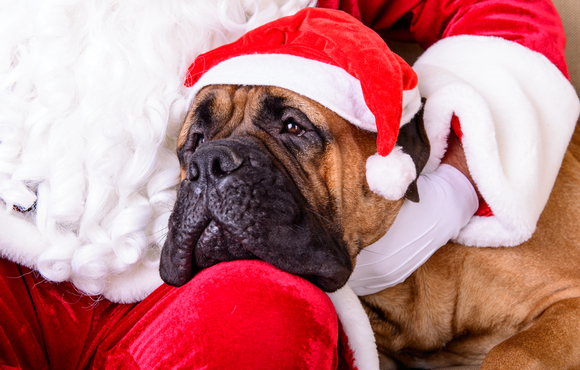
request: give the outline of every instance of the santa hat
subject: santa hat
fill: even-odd
[[[353,17],[343,12],[325,9],[307,8],[289,17],[282,18],[249,32],[235,42],[218,48],[197,57],[189,69],[185,85],[191,88],[189,94],[191,99],[205,86],[219,84],[278,86],[300,94],[321,104],[362,129],[377,132],[377,153],[367,160],[366,172],[368,185],[376,193],[390,200],[401,199],[417,174],[413,160],[396,145],[399,128],[411,120],[420,108],[421,102],[415,73],[405,61],[391,51],[380,37]]]

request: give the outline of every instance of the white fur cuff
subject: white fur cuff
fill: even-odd
[[[462,140],[470,172],[479,190],[495,215],[490,218],[474,217],[456,239],[461,243],[474,246],[509,246],[518,244],[530,238],[549,196],[580,112],[580,103],[572,85],[546,57],[520,45],[500,38],[479,36],[456,36],[441,40],[428,49],[413,67],[418,74],[420,91],[426,99],[424,119],[427,131],[432,130],[442,133],[448,131],[453,113],[459,118],[463,135]],[[446,139],[441,134],[437,140],[432,140],[433,152],[436,156],[442,155],[446,146]],[[440,159],[432,155],[427,166],[430,170]]]

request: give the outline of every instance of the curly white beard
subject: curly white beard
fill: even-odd
[[[233,40],[249,30],[279,17],[293,14],[301,8],[315,5],[316,0],[174,0],[154,1],[132,0],[60,0],[37,2],[2,0],[0,16],[0,209],[0,255],[37,270],[47,279],[53,281],[71,280],[79,290],[92,295],[101,294],[115,302],[139,301],[161,284],[158,272],[159,252],[165,238],[168,218],[174,203],[179,179],[179,166],[174,152],[179,128],[188,107],[183,88],[184,75],[196,55]]]

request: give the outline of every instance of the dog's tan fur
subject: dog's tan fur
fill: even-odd
[[[371,319],[380,352],[399,358],[406,366],[442,366],[483,363],[482,369],[529,369],[540,368],[563,369],[580,367],[580,230],[580,131],[577,131],[565,158],[550,199],[531,239],[519,246],[507,248],[471,248],[451,243],[443,247],[402,284],[362,299]]]
[[[370,296],[361,298],[374,330],[385,369],[402,365],[412,367],[436,367],[483,363],[482,369],[580,368],[580,133],[577,129],[565,159],[551,197],[532,238],[520,246],[508,248],[472,248],[450,243],[443,247],[403,283]],[[363,131],[311,100],[279,88],[265,87],[209,86],[199,93],[196,103],[211,95],[215,97],[213,112],[219,117],[214,136],[209,139],[235,136],[241,130],[259,138],[281,166],[295,182],[311,208],[340,228],[354,262],[359,249],[377,240],[391,225],[402,201],[390,202],[369,191],[365,176],[365,159],[375,152],[375,135]],[[328,133],[329,140],[323,153],[303,153],[295,159],[284,158],[271,137],[258,130],[251,123],[259,111],[263,98],[268,95],[284,97],[289,104],[305,113],[318,130]],[[189,114],[179,141],[181,147],[194,118]]]

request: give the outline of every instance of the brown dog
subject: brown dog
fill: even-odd
[[[354,266],[358,252],[381,237],[391,225],[403,201],[388,201],[369,190],[365,175],[365,160],[376,151],[376,135],[361,130],[315,102],[284,89],[271,87],[208,86],[198,94],[181,132],[178,145],[178,153],[182,169],[182,181],[161,260],[161,276],[170,285],[183,285],[200,269],[222,261],[245,258],[260,258],[286,271],[303,276],[328,292],[345,284]],[[411,367],[435,367],[483,364],[482,369],[580,368],[580,231],[580,136],[577,132],[566,156],[551,197],[532,239],[520,246],[508,248],[472,248],[450,243],[439,250],[403,283],[370,296],[360,297],[373,327],[384,368]],[[399,145],[412,156],[420,173],[428,148],[421,122],[417,121],[399,136]],[[415,198],[412,186],[406,196]]]

